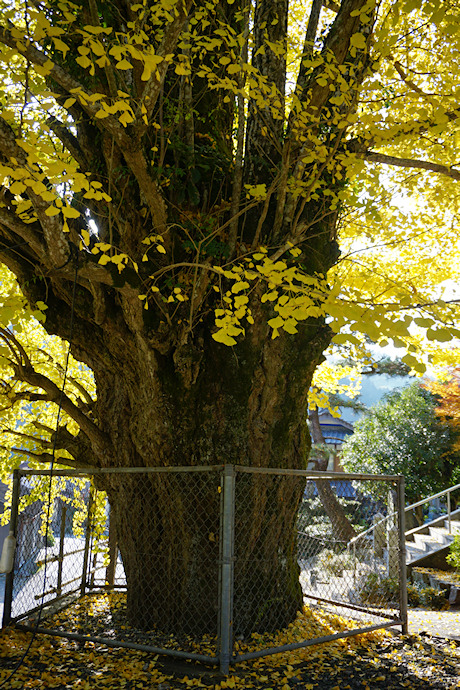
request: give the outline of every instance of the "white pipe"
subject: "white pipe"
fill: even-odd
[[[5,539],[3,543],[2,553],[0,561],[0,573],[10,573],[13,569],[15,549],[16,547],[16,539],[12,531]]]

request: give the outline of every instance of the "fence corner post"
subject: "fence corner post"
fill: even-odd
[[[88,565],[89,557],[91,534],[92,529],[93,507],[94,496],[92,487],[90,487],[88,502],[87,516],[87,520],[85,534],[85,543],[83,559],[82,575],[80,587],[80,596],[82,597],[86,595]]]
[[[9,529],[11,534],[17,539],[18,527],[18,518],[20,491],[20,470],[16,468],[13,472],[12,499],[11,508],[10,525]],[[2,627],[7,627],[11,621],[12,603],[15,571],[13,562],[13,568],[6,576],[5,580],[4,601]],[[13,561],[16,562],[16,553]],[[18,546],[16,542],[16,548]]]
[[[228,675],[232,652],[233,642],[233,587],[234,565],[234,530],[235,508],[235,469],[233,465],[225,464],[223,472],[221,534],[220,591],[220,608],[219,631],[220,647],[219,652],[220,670],[223,674]]]
[[[403,635],[408,634],[408,606],[407,583],[406,548],[405,541],[405,477],[401,475],[398,480],[397,495],[398,528],[399,538],[399,574],[400,596],[400,615],[402,623],[401,629]]]

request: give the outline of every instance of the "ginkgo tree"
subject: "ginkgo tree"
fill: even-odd
[[[53,440],[61,463],[80,468],[240,464],[261,467],[305,468],[309,442],[305,418],[309,383],[331,340],[360,350],[366,338],[407,345],[406,363],[421,371],[425,339],[444,342],[455,334],[456,305],[440,292],[447,279],[456,279],[458,190],[458,38],[460,15],[456,2],[409,0],[154,0],[132,1],[2,0],[0,20],[0,176],[0,259],[17,281],[18,290],[7,276],[1,305],[2,443],[5,464],[23,448],[32,462],[48,461]],[[99,484],[107,491],[127,578],[129,615],[139,625],[196,631],[212,627],[214,601],[209,602],[209,618],[194,615],[202,605],[193,577],[212,582],[218,544],[197,534],[198,521],[208,502],[200,494],[183,511],[183,496],[151,478],[147,490],[125,476],[103,475]],[[291,621],[302,602],[294,544],[296,511],[303,492],[302,482],[285,478],[271,494],[263,481],[244,484],[254,520],[240,552],[234,614],[269,630]],[[58,403],[65,357],[59,339],[71,340],[72,366],[62,401],[63,417],[54,438],[51,413]],[[54,340],[51,347],[27,324],[37,317]],[[166,593],[154,573],[171,573],[172,589]],[[271,538],[274,515],[285,546],[279,548]],[[16,410],[21,408],[27,429],[15,426]]]

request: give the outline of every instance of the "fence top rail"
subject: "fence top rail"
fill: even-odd
[[[93,475],[110,474],[134,474],[157,473],[177,473],[208,472],[218,472],[224,470],[224,465],[211,465],[207,466],[186,466],[182,467],[178,466],[162,467],[115,467],[105,468],[89,467],[83,470],[75,470],[47,469],[37,470],[29,468],[22,468],[17,471],[20,476],[29,476],[33,475],[48,476],[67,476],[88,477]]]
[[[303,470],[284,468],[273,468],[255,467],[235,465],[234,467],[236,472],[260,474],[268,474],[285,475],[302,476],[314,480],[332,479],[345,480],[374,480],[390,482],[398,482],[402,480],[402,475],[390,475],[370,474],[356,473],[334,472],[322,472],[307,470]]]
[[[19,476],[31,476],[36,475],[41,476],[88,477],[93,475],[116,474],[169,473],[222,472],[226,465],[189,466],[145,467],[113,467],[105,468],[89,467],[81,470],[71,469],[41,469],[21,468],[16,470]],[[274,468],[254,467],[239,465],[234,465],[234,470],[241,473],[275,475],[300,476],[312,480],[327,480],[332,479],[345,481],[360,480],[368,480],[390,482],[401,482],[401,475],[386,475],[337,472],[323,472],[284,468]]]

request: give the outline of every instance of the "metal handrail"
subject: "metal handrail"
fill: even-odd
[[[447,494],[449,495],[454,490],[460,489],[460,483],[455,485],[435,494],[434,494],[427,498],[419,501],[410,505],[405,508],[405,512],[411,509],[418,507],[431,500],[433,500]]]
[[[451,487],[405,507],[404,511],[405,513],[411,510],[442,496],[447,495],[447,517],[449,526],[448,529],[451,535],[451,507],[450,494],[454,491],[460,488],[460,483]],[[393,518],[398,514],[395,511],[380,520],[369,528],[354,537],[349,541],[348,546],[354,543],[359,539],[365,536],[374,530],[379,525]],[[414,533],[414,531],[423,529],[426,525],[420,525],[416,530],[409,530],[410,533]]]

